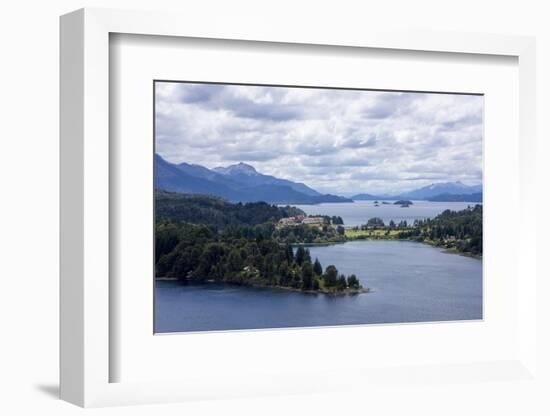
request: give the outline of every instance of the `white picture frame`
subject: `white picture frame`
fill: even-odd
[[[113,221],[110,204],[110,172],[114,169],[109,152],[110,129],[109,34],[122,34],[236,40],[293,44],[437,52],[444,54],[501,55],[518,58],[519,71],[519,119],[520,213],[534,203],[535,151],[535,43],[533,38],[503,35],[405,32],[366,30],[328,34],[321,26],[305,33],[299,29],[261,22],[239,25],[237,31],[231,22],[221,20],[207,27],[190,16],[159,13],[95,9],[83,9],[61,17],[61,385],[61,398],[84,407],[188,400],[199,398],[249,396],[276,393],[295,393],[339,389],[339,380],[351,375],[355,383],[374,384],[392,379],[407,380],[411,371],[383,368],[363,373],[347,368],[330,370],[333,381],[320,383],[315,374],[277,374],[263,380],[234,380],[231,374],[222,374],[216,388],[206,375],[193,377],[183,381],[113,382],[110,367],[118,358],[111,348],[110,310],[114,308],[109,277],[114,263],[109,251],[110,229]],[[517,291],[518,329],[518,355],[507,360],[478,362],[459,365],[449,363],[423,368],[420,362],[415,378],[425,379],[441,373],[449,379],[480,381],[470,375],[477,370],[490,371],[520,380],[536,376],[536,286],[535,251],[528,248],[534,241],[536,218],[532,215],[520,215],[517,268],[522,277]]]

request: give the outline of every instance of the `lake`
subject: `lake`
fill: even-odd
[[[216,284],[188,285],[172,281],[156,281],[155,304],[155,332],[173,332],[295,327],[385,323],[415,322],[482,319],[482,261],[474,258],[447,253],[441,249],[420,243],[404,241],[373,241],[363,240],[328,246],[309,247],[313,259],[318,258],[324,267],[333,264],[344,274],[355,273],[363,285],[372,289],[371,293],[348,296],[331,296],[320,294],[306,294],[281,290],[248,288]]]
[[[387,225],[391,219],[397,223],[405,219],[409,223],[419,220],[434,217],[447,209],[455,211],[462,210],[469,206],[473,206],[477,203],[467,202],[446,202],[412,201],[413,205],[403,209],[400,205],[394,205],[392,201],[385,201],[389,203],[384,205],[380,199],[378,208],[374,205],[374,201],[356,201],[352,203],[324,203],[313,205],[293,205],[301,209],[309,215],[334,215],[342,217],[345,226],[358,226],[367,223],[368,219],[374,217],[380,217]]]

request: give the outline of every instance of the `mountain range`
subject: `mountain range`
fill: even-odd
[[[483,195],[481,191],[476,193],[468,194],[450,194],[446,193],[431,197],[428,198],[429,201],[440,202],[479,202],[479,203],[483,202]]]
[[[175,164],[168,162],[159,155],[155,153],[155,164],[156,176],[155,181],[156,189],[182,193],[199,194],[208,194],[221,197],[231,202],[248,202],[263,201],[274,204],[313,204],[325,202],[353,202],[353,200],[423,200],[445,202],[482,202],[482,185],[470,186],[459,181],[453,182],[437,183],[396,195],[384,194],[375,195],[366,193],[356,194],[349,198],[330,194],[323,194],[302,183],[263,174],[259,172],[252,166],[241,162],[230,166],[209,169],[201,165],[185,163]]]
[[[466,185],[459,181],[455,182],[436,183],[421,188],[395,195],[384,194],[380,195],[364,194],[358,194],[351,197],[354,200],[381,200],[386,199],[390,200],[399,199],[419,200],[455,202],[482,202],[482,185],[476,185],[472,186]]]
[[[329,194],[322,194],[304,184],[259,173],[254,167],[244,163],[210,169],[200,165],[184,163],[174,164],[167,161],[155,153],[155,183],[156,189],[183,193],[206,194],[218,196],[232,202],[246,202],[263,201],[274,204],[314,204],[324,202],[353,202],[351,199]]]

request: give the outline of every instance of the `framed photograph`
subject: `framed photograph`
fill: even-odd
[[[534,217],[524,214],[534,195],[529,183],[534,174],[534,39],[504,35],[399,33],[327,34],[320,28],[305,35],[298,29],[283,30],[271,25],[246,27],[236,35],[229,23],[207,29],[188,16],[86,9],[61,17],[61,397],[82,407],[290,393],[327,392],[359,386],[375,389],[389,380],[396,383],[443,382],[519,381],[534,378],[536,338],[536,275],[533,244]]]
[[[155,333],[219,330],[278,328],[483,319],[482,265],[483,243],[482,175],[483,94],[437,93],[169,81],[155,80],[154,85],[155,115]]]

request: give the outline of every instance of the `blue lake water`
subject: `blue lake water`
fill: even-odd
[[[168,332],[249,329],[382,323],[415,322],[482,319],[482,260],[444,252],[440,249],[425,244],[403,241],[368,241],[364,240],[329,246],[309,247],[313,259],[318,257],[324,268],[332,263],[344,274],[356,273],[363,285],[372,289],[371,293],[349,296],[331,296],[320,294],[306,294],[281,290],[247,288],[215,284],[187,285],[172,281],[157,281],[155,303],[155,332]]]
[[[325,203],[313,205],[294,205],[310,215],[336,215],[342,217],[346,226],[356,226],[367,223],[368,219],[374,217],[381,217],[387,225],[391,219],[397,223],[404,220],[411,224],[415,219],[419,220],[428,218],[432,218],[447,209],[456,211],[465,209],[466,207],[475,205],[475,203],[467,202],[444,202],[412,201],[414,204],[406,208],[392,204],[396,201],[385,201],[389,204],[383,204],[381,199],[377,208],[373,201],[356,201],[352,203]]]

